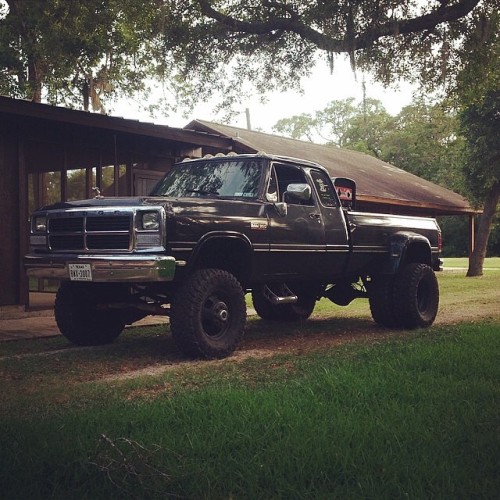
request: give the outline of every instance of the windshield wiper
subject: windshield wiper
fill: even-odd
[[[214,195],[219,196],[219,195],[218,191],[205,190],[199,189],[188,189],[187,192],[190,193],[194,193],[204,195]]]

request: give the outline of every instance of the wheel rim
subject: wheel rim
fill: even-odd
[[[201,319],[203,328],[207,335],[213,338],[217,338],[223,336],[230,324],[231,315],[230,314],[230,308],[227,301],[224,297],[220,297],[216,294],[212,294],[204,303],[203,306]]]

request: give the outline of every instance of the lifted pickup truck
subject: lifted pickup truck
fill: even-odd
[[[149,314],[169,315],[173,339],[186,355],[216,358],[228,356],[236,349],[243,335],[246,318],[245,293],[250,292],[257,315],[266,320],[301,321],[310,316],[318,299],[325,297],[340,305],[346,305],[356,298],[368,298],[373,319],[385,327],[408,328],[427,327],[433,323],[438,310],[439,292],[435,273],[440,267],[441,234],[435,219],[359,212],[355,212],[355,183],[347,179],[331,179],[326,169],[312,162],[263,154],[251,155],[228,154],[177,163],[164,177],[148,197],[96,199],[59,203],[39,209],[31,216],[30,253],[24,258],[28,276],[62,280],[55,301],[55,316],[60,332],[72,342],[81,345],[94,345],[112,342],[126,326]]]

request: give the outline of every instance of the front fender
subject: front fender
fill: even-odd
[[[207,268],[211,267],[228,270],[242,282],[246,282],[252,274],[253,270],[253,250],[252,243],[246,235],[236,232],[218,232],[216,231],[205,234],[196,245],[189,260],[187,270],[189,271],[199,268]]]

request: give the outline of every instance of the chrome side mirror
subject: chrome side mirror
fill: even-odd
[[[284,192],[284,196],[301,201],[306,201],[310,200],[312,192],[311,188],[308,184],[304,183],[295,183],[293,184],[289,184],[285,193]]]

